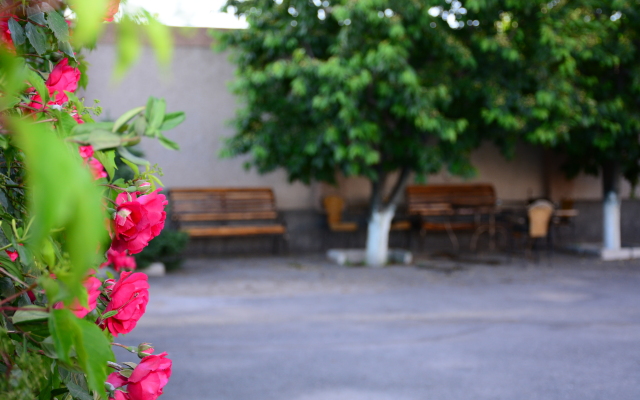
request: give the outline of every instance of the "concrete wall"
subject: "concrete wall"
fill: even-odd
[[[233,130],[225,124],[234,114],[237,104],[226,85],[233,79],[234,71],[225,54],[215,54],[210,47],[210,41],[201,30],[197,36],[178,40],[173,61],[167,71],[159,69],[151,51],[145,47],[138,63],[121,82],[114,82],[112,75],[115,53],[115,49],[109,38],[99,44],[96,50],[88,54],[87,59],[90,64],[90,82],[85,93],[88,105],[94,99],[99,99],[104,110],[103,118],[115,119],[126,110],[145,104],[148,96],[162,97],[167,100],[168,111],[185,111],[188,119],[175,130],[168,132],[168,136],[180,144],[181,150],[177,152],[166,149],[153,140],[143,140],[141,145],[147,159],[160,165],[164,172],[163,182],[168,187],[211,186],[268,186],[274,188],[279,206],[284,209],[302,209],[311,207],[313,190],[301,184],[288,184],[284,172],[278,172],[262,176],[254,172],[246,172],[243,168],[244,158],[219,160],[218,154],[222,146],[222,139],[231,135]]]

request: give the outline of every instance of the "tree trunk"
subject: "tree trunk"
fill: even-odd
[[[603,163],[602,169],[603,189],[603,247],[606,249],[617,249],[621,248],[620,211],[619,187],[620,175],[619,162],[613,161]]]
[[[378,209],[372,210],[369,220],[368,225],[366,249],[366,265],[372,267],[381,267],[385,266],[388,260],[388,244],[391,222],[395,213],[395,205],[390,205],[382,209]]]
[[[384,184],[387,176],[384,172],[380,171],[378,175],[378,180],[372,180],[372,191],[370,201],[370,211],[368,225],[365,260],[366,265],[372,267],[383,267],[388,262],[388,245],[390,229],[392,220],[395,214],[396,206],[404,189],[410,173],[409,168],[403,168],[400,173],[386,202],[383,199]]]

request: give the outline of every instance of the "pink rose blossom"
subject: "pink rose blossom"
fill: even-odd
[[[135,258],[127,255],[126,251],[122,252],[118,252],[112,249],[107,250],[107,261],[100,266],[101,267],[112,266],[117,272],[121,272],[121,270],[136,270],[136,263]]]
[[[95,181],[102,178],[106,178],[108,176],[102,164],[97,159],[93,158],[91,158],[88,162],[89,167],[93,177]]]
[[[136,194],[124,193],[119,194],[116,199],[117,206],[114,224],[115,232],[115,236],[110,247],[115,251],[122,252],[129,249],[129,254],[134,254],[139,253],[142,249],[148,245],[149,241],[158,235],[164,227],[166,216],[164,206],[168,203],[165,196],[154,191],[154,192],[138,197]]]
[[[73,109],[71,113],[70,114],[78,124],[84,124],[85,122],[81,117],[76,108],[74,106]]]
[[[103,166],[97,159],[93,158],[94,152],[93,147],[90,145],[86,146],[79,146],[79,152],[84,161],[84,165],[88,165],[94,180],[97,180],[108,176]]]
[[[106,382],[107,382],[114,386],[114,388],[119,388],[125,386],[127,383],[127,378],[116,371],[116,372],[111,373],[107,378]]]
[[[114,397],[110,397],[111,400],[129,400],[131,399],[128,393],[119,390],[115,390],[114,393]]]
[[[14,46],[13,41],[9,27],[9,20],[16,16],[10,15],[4,15],[0,17],[0,41],[4,47],[11,50],[15,50]]]
[[[69,308],[78,318],[83,318],[93,310],[96,308],[97,303],[97,299],[100,295],[101,291],[100,290],[102,283],[98,278],[92,277],[88,277],[83,283],[83,284],[87,290],[88,296],[88,304],[89,308],[86,308],[81,305],[77,299],[74,302]],[[61,303],[56,303],[54,306],[55,309],[61,309],[65,306]]]
[[[118,12],[120,3],[120,0],[109,0],[109,2],[107,6],[106,14],[104,20],[107,22],[112,22],[114,18],[114,15]]]
[[[148,289],[149,287],[147,275],[143,273],[122,272],[120,278],[110,290],[110,300],[104,312],[117,311],[117,314],[107,318],[100,323],[102,328],[106,328],[116,337],[120,334],[125,334],[134,329],[138,321],[145,312],[148,301]]]
[[[17,251],[4,250],[12,262],[16,261],[18,259],[19,255]]]
[[[82,158],[85,159],[92,158],[94,154],[94,152],[93,147],[90,145],[86,145],[88,146],[79,146],[79,152]]]
[[[77,90],[79,78],[81,74],[78,68],[74,68],[68,65],[68,58],[64,58],[55,66],[45,84],[48,89],[50,97],[49,105],[61,105],[68,101],[68,97],[63,91],[74,92]],[[43,108],[42,99],[39,94],[35,93],[29,106],[39,109]]]
[[[171,373],[172,361],[166,357],[167,352],[156,355],[150,355],[143,358],[133,371],[131,375],[128,379],[128,383],[127,390],[129,393],[131,400],[156,400],[163,392],[164,386],[168,383]]]

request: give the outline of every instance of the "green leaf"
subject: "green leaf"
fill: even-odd
[[[2,96],[0,96],[0,108],[5,109],[9,104],[13,103],[19,92],[21,92],[26,88],[24,82],[26,78],[27,69],[25,65],[24,59],[11,54],[5,46],[0,46],[0,64],[3,68],[0,68],[0,89],[2,92]]]
[[[68,391],[72,396],[74,400],[94,400],[94,397],[86,390],[73,382],[69,381],[70,382],[65,382],[66,388],[67,386]]]
[[[47,22],[45,18],[45,14],[43,12],[39,12],[28,16],[28,19],[34,22],[39,25],[43,26],[47,26]]]
[[[42,386],[38,396],[38,400],[50,400],[52,396],[51,395],[53,379],[53,373],[51,369],[50,368],[47,372],[48,378],[45,383],[43,387]]]
[[[32,24],[29,21],[26,25],[26,35],[29,41],[39,55],[41,55],[45,53],[47,49],[46,44],[46,37],[44,33],[41,28]]]
[[[150,165],[149,161],[146,160],[136,156],[129,152],[126,148],[121,146],[117,150],[120,155],[129,161],[139,165]]]
[[[112,131],[116,132],[130,120],[134,117],[146,109],[142,106],[128,111],[118,118],[115,122]]]
[[[134,132],[139,136],[144,136],[145,133],[147,129],[147,123],[145,118],[138,118],[134,123]]]
[[[95,122],[93,123],[78,124],[73,130],[72,133],[74,136],[78,136],[87,135],[97,129],[111,131],[113,126],[113,122]]]
[[[147,20],[147,24],[143,25],[146,29],[151,45],[155,52],[157,60],[163,64],[167,64],[172,60],[173,46],[173,38],[169,28],[155,19],[150,13],[146,12],[145,15]]]
[[[69,139],[78,142],[91,145],[95,151],[115,148],[121,145],[122,141],[121,136],[109,130],[100,129],[96,129],[87,134],[78,135],[69,137]],[[81,125],[87,125],[86,123]]]
[[[105,169],[111,179],[114,177],[117,167],[115,161],[115,154],[116,154],[115,150],[107,150],[109,151],[94,152],[94,156],[97,160],[101,162]]]
[[[26,74],[27,72],[27,79],[29,83],[33,86],[36,91],[40,96],[42,100],[43,104],[47,104],[49,100],[49,91],[46,86],[44,80],[38,73],[31,69],[27,69]]]
[[[72,58],[75,60],[75,56],[73,48],[71,45],[68,41],[59,41],[58,43],[58,47],[63,53]]]
[[[94,323],[81,319],[75,319],[79,329],[79,335],[75,339],[75,346],[80,364],[87,376],[87,382],[90,389],[99,394],[104,398],[107,398],[104,386],[108,374],[107,370],[109,361],[114,361],[115,357],[111,349],[110,343],[100,328]]]
[[[46,308],[41,307],[31,305],[33,306],[25,306],[28,310],[23,309],[16,311],[12,318],[12,322],[15,324],[18,324],[26,322],[39,321],[46,320],[49,318],[49,314],[46,310]]]
[[[157,183],[159,186],[163,187],[164,185],[160,179],[157,176],[153,175],[150,174],[149,176],[153,182]]]
[[[13,42],[17,45],[23,45],[26,40],[25,32],[23,28],[14,18],[10,18],[8,22],[8,26],[10,30]]]
[[[138,166],[132,162],[124,158],[121,158],[122,162],[123,162],[133,170],[134,174],[134,179],[138,177],[139,177],[140,174]]]
[[[51,332],[58,356],[61,360],[69,363],[71,348],[75,349],[79,364],[86,375],[88,387],[103,398],[107,398],[104,388],[104,383],[107,377],[107,363],[115,359],[109,342],[99,327],[94,323],[75,317],[72,312],[66,309],[52,310],[51,325]]]
[[[160,99],[152,97],[150,97],[147,104],[145,117],[146,117],[149,126],[148,127],[147,132],[152,131],[159,129],[165,119],[166,103],[164,99]]]
[[[68,291],[65,303],[69,303],[75,298],[81,299],[86,296],[86,290],[82,284],[88,270],[95,266],[96,250],[107,231],[104,229],[101,191],[95,184],[87,168],[81,165],[80,158],[61,140],[55,134],[47,124],[31,124],[21,121],[12,121],[12,126],[17,133],[14,137],[26,156],[27,180],[31,189],[31,195],[29,199],[29,209],[35,217],[27,246],[40,250],[53,228],[63,228],[65,232],[65,246],[63,250],[69,254],[71,267],[67,274],[59,276],[60,281],[64,282]]]
[[[19,279],[24,280],[24,277],[21,269],[17,263],[15,262],[10,261],[10,259],[6,258],[3,255],[0,259],[0,261],[3,267],[11,274],[15,277]]]
[[[59,359],[67,363],[71,363],[70,358],[70,354],[73,343],[73,338],[76,329],[74,323],[77,318],[73,314],[72,312],[66,309],[53,309],[50,314],[49,321],[49,328],[57,355]]]
[[[87,383],[86,379],[83,373],[71,371],[59,366],[58,371],[64,385],[68,387],[68,392],[72,395],[74,399],[89,400],[94,400],[92,396],[90,396]],[[88,398],[84,396],[89,396]]]
[[[138,35],[139,27],[130,17],[126,16],[116,25],[116,44],[117,54],[116,65],[114,69],[114,76],[119,80],[124,74],[138,59],[141,49],[141,44]]]
[[[107,6],[107,0],[93,0],[89,1],[83,0],[69,0],[69,4],[76,15],[76,23],[73,34],[73,41],[76,46],[91,45],[95,43],[98,37],[104,28],[105,24],[103,22]]]
[[[82,113],[84,110],[84,106],[83,102],[79,100],[79,98],[73,93],[68,91],[64,91],[64,92],[67,96],[69,98],[69,102],[71,102],[76,108],[78,113]]]
[[[67,42],[69,39],[69,29],[68,25],[63,17],[56,11],[52,11],[47,13],[47,20],[49,28],[52,30],[56,38],[61,42]]]
[[[158,138],[159,142],[166,148],[172,150],[178,150],[180,149],[179,145],[175,142],[170,140],[160,133],[157,138]]]
[[[118,310],[112,310],[102,315],[101,319],[104,320],[118,314]]]
[[[70,136],[73,130],[78,124],[78,123],[72,116],[65,112],[60,110],[54,110],[57,121],[56,125],[56,129],[58,132],[60,137],[64,138]]]
[[[170,130],[176,127],[184,121],[186,117],[184,112],[174,112],[172,113],[167,113],[164,118],[162,125],[158,128],[162,131]]]

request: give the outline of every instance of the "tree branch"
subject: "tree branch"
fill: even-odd
[[[409,177],[411,170],[408,166],[404,166],[401,171],[399,176],[392,190],[388,200],[384,206],[387,207],[391,205],[397,204],[402,193],[405,187]]]
[[[377,179],[371,181],[372,187],[371,191],[370,204],[370,215],[372,214],[382,206],[383,206],[383,196],[384,184],[386,180],[386,174],[383,170],[381,164],[378,164],[377,168]]]

